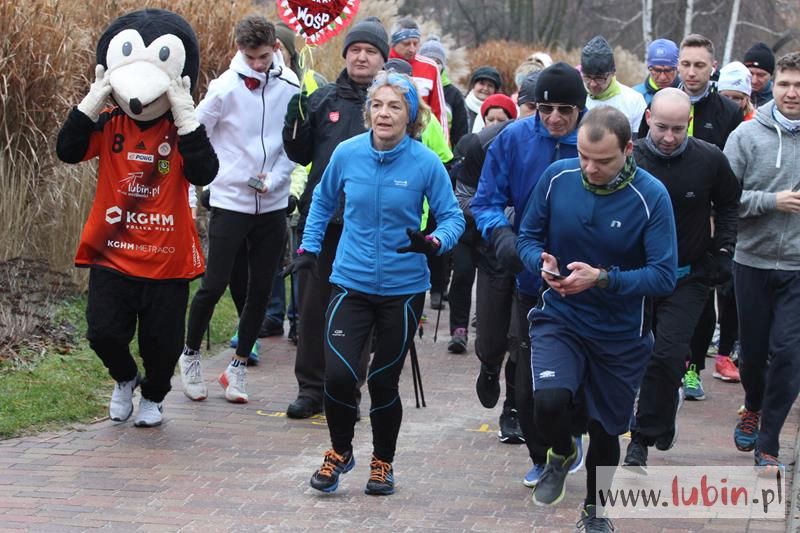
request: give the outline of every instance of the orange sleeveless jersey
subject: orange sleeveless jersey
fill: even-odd
[[[76,266],[97,266],[112,269],[128,276],[153,280],[194,279],[204,273],[204,262],[199,239],[188,203],[189,184],[183,173],[183,160],[178,150],[177,131],[171,120],[161,119],[144,130],[118,108],[103,113],[100,118],[101,129],[91,134],[89,147],[83,160],[99,157],[98,176],[94,202],[82,233],[75,260]]]

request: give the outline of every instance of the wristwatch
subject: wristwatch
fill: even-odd
[[[595,282],[595,286],[602,289],[606,289],[609,285],[609,281],[608,272],[603,269],[599,269],[598,275]]]

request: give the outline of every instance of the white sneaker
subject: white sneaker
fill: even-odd
[[[201,401],[206,399],[208,395],[208,390],[203,378],[201,365],[200,354],[188,354],[185,348],[183,353],[179,359],[179,365],[184,394],[193,401]]]
[[[162,421],[162,404],[154,402],[143,397],[141,397],[138,412],[134,422],[134,426],[139,427],[153,427],[161,425]]]
[[[246,379],[247,369],[245,365],[236,366],[228,365],[224,372],[219,376],[219,382],[225,390],[225,397],[229,402],[238,403],[248,403],[248,396],[246,390]]]
[[[131,415],[133,411],[133,401],[134,391],[139,383],[138,374],[134,379],[123,382],[117,382],[112,393],[111,400],[109,406],[109,415],[111,420],[119,422],[127,420]]]

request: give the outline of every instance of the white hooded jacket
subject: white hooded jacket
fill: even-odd
[[[274,53],[272,65],[267,73],[258,73],[247,65],[241,52],[237,52],[231,61],[229,69],[210,83],[207,94],[197,106],[197,118],[205,127],[219,160],[219,171],[211,186],[210,206],[248,214],[260,214],[287,208],[288,202],[290,175],[295,166],[283,150],[282,131],[285,114],[291,97],[299,91],[297,77],[284,63],[279,53]],[[268,174],[265,180],[267,191],[262,193],[248,186],[248,180],[260,173]],[[244,76],[260,80],[258,88],[251,90],[246,87]]]

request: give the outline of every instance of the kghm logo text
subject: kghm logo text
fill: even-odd
[[[114,206],[107,209],[105,217],[106,222],[110,224],[124,223],[126,228],[130,230],[153,231],[165,231],[169,232],[174,231],[174,215],[170,214],[137,212],[135,211],[123,211],[119,206]]]

